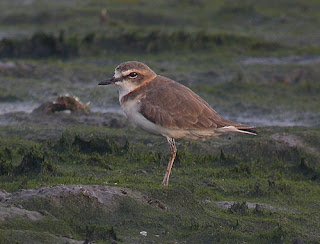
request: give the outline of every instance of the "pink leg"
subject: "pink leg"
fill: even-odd
[[[167,140],[170,146],[171,154],[169,162],[167,168],[164,178],[162,182],[162,186],[167,187],[169,183],[169,179],[171,172],[172,167],[176,156],[177,150],[175,143],[175,140],[172,138],[167,137]]]

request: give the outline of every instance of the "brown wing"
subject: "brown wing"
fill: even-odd
[[[141,91],[144,95],[140,100],[141,102],[140,113],[149,120],[159,125],[173,129],[188,129],[186,130],[217,128],[229,125],[240,126],[242,125],[227,120],[221,117],[203,99],[186,87],[167,78],[159,76],[152,81],[144,86]]]

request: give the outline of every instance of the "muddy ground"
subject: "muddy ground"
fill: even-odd
[[[247,1],[239,3],[235,1],[113,1],[18,1],[1,1],[0,32],[0,243],[320,243],[320,88],[319,3],[315,1]],[[129,123],[120,108],[116,89],[112,87],[99,87],[97,82],[112,75],[119,62],[136,60],[146,63],[159,74],[169,77],[189,87],[203,97],[220,114],[229,119],[257,127],[258,136],[238,135],[232,134],[204,141],[178,140],[178,154],[168,189],[160,186],[169,156],[169,149],[165,139],[146,133]],[[78,97],[84,106],[90,102],[87,111],[63,111],[49,112],[43,108],[65,94]]]

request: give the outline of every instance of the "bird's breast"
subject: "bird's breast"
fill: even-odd
[[[134,122],[134,118],[135,118],[137,113],[139,113],[140,105],[140,100],[132,100],[126,101],[120,100],[120,103],[123,110],[127,116],[130,121]]]
[[[137,99],[138,100],[131,100],[121,103],[121,106],[123,110],[127,116],[129,121],[140,127],[150,133],[158,135],[169,136],[170,134],[167,128],[163,127],[152,122],[147,119],[139,112],[140,108],[141,101]]]

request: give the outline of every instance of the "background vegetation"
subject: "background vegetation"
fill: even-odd
[[[320,97],[319,69],[320,55],[320,1],[288,1],[225,1],[215,0],[151,1],[137,0],[103,1],[99,0],[37,1],[13,0],[0,3],[0,243],[206,243],[318,243],[320,238],[320,192],[319,188],[320,168]],[[165,139],[148,134],[129,125],[120,109],[116,89],[109,87],[97,87],[99,80],[110,77],[118,64],[128,60],[136,60],[146,63],[159,74],[169,77],[189,87],[199,94],[223,116],[235,121],[257,126],[258,136],[232,135],[205,141],[178,141],[178,153],[169,187],[165,189],[160,186],[169,156],[169,150]],[[55,100],[57,96],[66,93],[77,96],[85,103],[90,101],[91,113],[80,112],[47,114],[35,109],[45,102]]]

